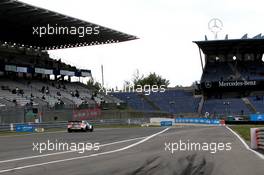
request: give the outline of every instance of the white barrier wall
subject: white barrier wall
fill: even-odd
[[[150,118],[150,123],[152,124],[156,124],[160,125],[160,122],[163,121],[172,121],[173,126],[175,123],[175,119],[165,118]]]
[[[250,129],[251,141],[251,148],[253,149],[257,149],[258,148],[257,141],[256,132],[258,128],[252,128]]]

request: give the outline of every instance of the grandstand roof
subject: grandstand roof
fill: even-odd
[[[203,52],[204,54],[209,55],[223,54],[230,53],[264,53],[264,39],[260,38],[262,39],[237,39],[223,40],[219,40],[199,41],[194,41]]]
[[[56,49],[85,46],[103,44],[113,43],[127,41],[137,39],[137,37],[114,30],[92,23],[71,17],[58,13],[45,9],[37,7],[15,0],[0,0],[0,19],[1,23],[0,32],[0,41],[2,44],[15,45],[37,48],[44,50]],[[94,29],[95,27],[99,26],[100,33],[97,35],[94,34],[90,35],[85,35],[84,37],[80,37],[80,35],[47,35],[40,37],[36,33],[33,35],[34,28],[45,26],[49,25],[54,26],[69,27],[74,27],[78,29],[78,27],[90,27]]]

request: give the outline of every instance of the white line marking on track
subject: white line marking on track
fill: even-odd
[[[264,155],[263,155],[260,153],[250,148],[247,144],[237,133],[227,126],[225,127],[230,131],[240,140],[247,150],[251,151],[252,152],[258,156],[260,158],[264,160]]]
[[[20,158],[16,158],[7,160],[0,161],[0,164],[3,163],[18,161],[22,160],[26,160],[31,159],[44,157],[51,156],[59,155],[64,154],[76,152],[81,151],[79,150],[73,150],[71,151],[64,151],[53,153],[40,155],[32,156],[24,157]],[[143,139],[147,137],[139,137],[137,138],[136,138],[124,140],[109,143],[103,144],[98,146],[101,147],[103,147],[117,144],[121,143],[125,143],[127,142]]]
[[[93,157],[97,157],[97,156],[109,154],[123,151],[129,149],[138,145],[152,138],[165,132],[171,128],[167,128],[159,132],[152,135],[146,137],[142,140],[132,144],[125,147],[110,151],[99,153],[94,154],[85,156],[76,157],[65,159],[64,159],[53,161],[42,163],[29,165],[18,167],[12,168],[10,169],[0,170],[1,175],[3,173],[10,172],[16,170],[21,170],[23,169],[36,167],[46,165],[58,163],[70,161],[75,160],[83,159]]]

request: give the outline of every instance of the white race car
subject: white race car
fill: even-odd
[[[94,129],[93,125],[92,125],[86,121],[84,120],[80,121],[68,121],[67,129],[68,127],[68,132],[77,131],[83,131],[85,132],[90,131],[88,132],[93,132]]]

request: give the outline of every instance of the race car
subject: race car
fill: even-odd
[[[68,126],[67,124],[68,132],[77,131],[81,131],[85,132],[90,131],[88,132],[93,132],[94,128],[93,125],[92,125],[86,121],[84,120],[80,121],[68,121]]]

